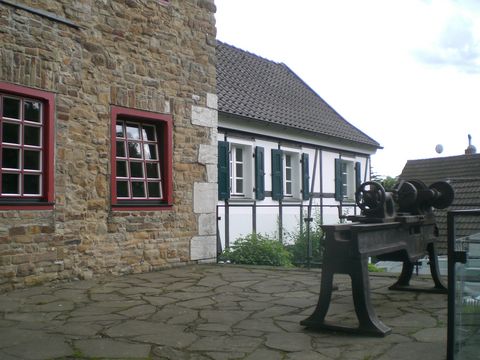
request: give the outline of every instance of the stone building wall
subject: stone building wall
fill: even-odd
[[[0,291],[58,279],[85,278],[108,273],[116,274],[148,271],[192,261],[211,261],[215,256],[216,152],[217,106],[215,84],[215,6],[212,0],[58,0],[23,0],[15,2],[21,7],[0,2],[0,82],[28,87],[54,93],[55,151],[54,177],[55,203],[52,210],[0,210]],[[160,211],[136,210],[122,211],[112,210],[110,181],[111,111],[112,105],[170,115],[173,119],[173,207]]]

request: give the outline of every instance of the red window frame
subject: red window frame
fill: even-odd
[[[36,149],[41,151],[41,169],[35,174],[40,174],[41,182],[41,193],[39,196],[5,195],[0,195],[0,210],[36,210],[53,209],[54,202],[54,112],[55,94],[48,92],[23,86],[2,82],[0,80],[0,92],[3,96],[21,99],[22,103],[25,100],[34,100],[42,103],[42,125],[41,146]],[[4,122],[3,117],[3,103],[0,103],[0,146],[2,154],[4,149],[2,131]],[[29,125],[24,119],[20,119],[18,122],[21,130]],[[28,148],[21,140],[17,148],[19,148],[21,153]],[[19,174],[22,175],[28,172],[21,165]],[[0,182],[3,171],[0,163]],[[0,155],[0,162],[2,158]]]
[[[111,205],[113,210],[163,210],[170,209],[173,204],[173,171],[172,154],[173,148],[172,144],[173,138],[172,134],[173,120],[171,115],[155,113],[142,110],[112,106],[111,112]],[[128,139],[120,137],[117,139],[116,129],[117,121],[126,124],[131,124],[144,125],[147,127],[154,126],[156,132],[159,166],[159,171],[161,179],[161,190],[162,198],[157,198],[149,199],[147,194],[143,199],[126,199],[117,197],[117,178],[121,181],[128,181],[131,190],[132,180],[131,174],[121,177],[117,177],[117,160],[127,163],[127,167],[131,168],[129,163],[136,162],[144,164],[151,162],[143,157],[130,160],[128,155],[117,157],[117,141],[128,143]],[[141,145],[146,145],[153,143],[142,139],[134,140]],[[125,147],[125,152],[129,152],[128,147]],[[146,177],[146,170],[144,166],[144,176]]]

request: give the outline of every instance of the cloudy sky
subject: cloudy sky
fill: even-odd
[[[407,160],[464,154],[468,141],[467,135],[472,134],[472,141],[480,153],[480,0],[294,0],[216,0],[217,39],[272,60],[284,63],[296,73],[349,122],[376,140],[385,148],[372,157],[373,171],[382,176],[398,176]],[[437,144],[442,144],[444,149],[441,156],[434,151]]]

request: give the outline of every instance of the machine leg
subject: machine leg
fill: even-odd
[[[412,262],[407,259],[403,261],[402,271],[396,283],[395,283],[388,288],[391,290],[404,290],[407,286],[408,288],[413,273],[414,265]]]
[[[379,320],[375,312],[371,303],[368,269],[368,259],[364,258],[359,261],[354,261],[352,264],[352,271],[350,274],[352,281],[352,292],[355,310],[359,323],[359,332],[379,336],[384,336],[390,333],[392,330]]]
[[[447,288],[442,282],[440,276],[438,259],[435,248],[434,243],[430,243],[427,247],[428,254],[429,258],[430,268],[432,278],[435,284],[434,288],[439,292],[442,293],[448,293],[448,289]]]
[[[301,321],[300,324],[307,327],[312,328],[322,328],[324,324],[324,320],[328,310],[331,298],[333,287],[333,269],[328,263],[324,263],[323,269],[322,269],[320,293],[318,301],[316,308],[312,314],[306,319]]]

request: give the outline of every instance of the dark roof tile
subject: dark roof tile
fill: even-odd
[[[346,121],[291,70],[286,65],[271,61],[221,42],[217,44],[217,86],[219,111],[316,133],[339,138],[380,148],[379,143]]]

